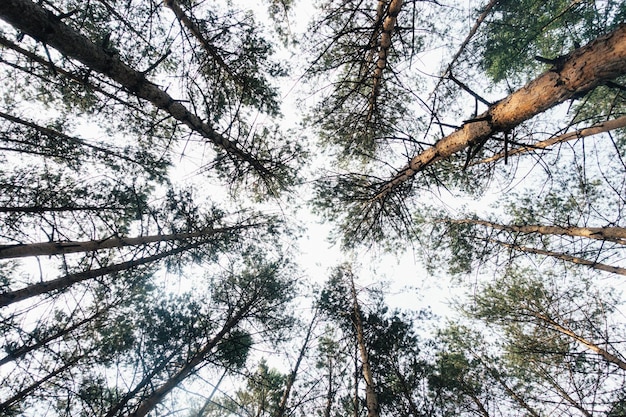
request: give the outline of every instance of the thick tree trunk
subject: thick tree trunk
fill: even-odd
[[[487,221],[474,219],[442,219],[443,222],[453,224],[469,224],[485,226],[493,229],[525,234],[556,235],[576,237],[582,237],[605,241],[609,241],[621,244],[626,246],[626,228],[618,227],[576,227],[572,226],[568,227],[537,225],[504,225]]]
[[[383,200],[385,196],[398,186],[437,161],[447,158],[456,153],[473,146],[480,146],[496,133],[508,131],[536,115],[579,94],[584,94],[601,84],[626,73],[626,23],[613,32],[599,38],[585,46],[575,50],[556,66],[522,88],[493,105],[485,112],[474,119],[467,122],[459,129],[412,158],[408,165],[403,168],[383,185],[374,196],[372,200]]]
[[[199,242],[192,244],[183,246],[164,252],[154,255],[107,266],[101,268],[68,275],[52,280],[44,282],[40,282],[18,290],[0,293],[0,307],[6,306],[35,296],[54,291],[62,290],[69,287],[74,284],[90,279],[132,269],[142,265],[144,265],[164,259],[170,256],[185,252],[203,245],[207,242]]]
[[[369,105],[367,119],[368,123],[372,119],[376,106],[376,102],[379,94],[383,71],[386,68],[391,44],[391,37],[397,21],[397,17],[400,12],[403,2],[402,0],[391,0],[387,11],[387,15],[382,23],[382,32],[380,36],[378,55],[375,65],[373,76],[373,85],[369,100]],[[378,5],[376,25],[379,21],[382,16],[383,3],[379,1]]]
[[[197,238],[205,239],[209,237],[256,226],[257,225],[241,225],[228,227],[212,229],[207,229],[199,232],[144,236],[123,238],[117,237],[112,237],[100,240],[83,241],[53,242],[45,242],[28,244],[10,245],[0,245],[0,259],[15,258],[33,256],[39,256],[62,255],[72,253],[95,251],[104,249],[143,245],[157,242],[184,241]]]
[[[537,142],[531,145],[513,149],[505,153],[503,152],[476,162],[469,165],[484,164],[494,162],[509,156],[525,153],[548,148],[556,144],[578,139],[599,134],[626,127],[626,116],[622,116],[615,119],[604,121],[585,128],[560,135],[554,137],[546,140]]]
[[[0,17],[8,23],[37,40],[55,48],[62,54],[78,61],[89,68],[114,80],[132,94],[151,103],[158,108],[165,111],[177,120],[188,126],[189,128],[225,151],[235,159],[247,163],[263,176],[271,176],[271,172],[257,159],[234,142],[229,140],[213,130],[214,129],[191,112],[181,103],[146,78],[145,74],[132,68],[123,62],[65,24],[50,11],[29,0],[1,0],[0,5]]]
[[[362,371],[364,379],[366,383],[366,397],[367,417],[379,417],[379,409],[378,398],[375,390],[375,386],[368,352],[365,340],[361,315],[356,293],[353,276],[350,274],[350,280],[353,305],[354,324],[358,348],[360,353],[362,364]]]

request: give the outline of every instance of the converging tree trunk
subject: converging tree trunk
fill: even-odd
[[[156,85],[148,80],[145,73],[132,68],[114,55],[109,53],[63,23],[59,17],[30,0],[5,0],[0,3],[0,17],[11,25],[45,44],[53,47],[61,53],[82,63],[87,67],[116,81],[128,91],[140,98],[148,101],[158,108],[165,111],[175,119],[185,124],[192,130],[228,153],[235,159],[250,165],[255,171],[264,176],[271,176],[272,172],[257,158],[234,142],[221,135],[182,104]]]
[[[198,238],[203,239],[220,234],[224,234],[248,228],[252,228],[259,225],[238,225],[229,227],[217,228],[211,228],[197,232],[131,237],[123,238],[114,236],[100,240],[83,241],[53,242],[45,242],[28,244],[8,245],[0,245],[0,259],[15,258],[33,256],[43,256],[60,255],[73,253],[94,251],[111,248],[118,248],[130,246],[136,246],[159,242],[180,241],[184,241]]]
[[[574,51],[561,59],[556,59],[552,68],[522,88],[494,104],[485,112],[473,119],[466,121],[462,127],[412,158],[407,166],[398,171],[396,175],[379,188],[372,199],[381,200],[398,186],[406,181],[432,164],[470,147],[480,147],[496,133],[509,131],[523,122],[544,111],[577,95],[585,94],[600,85],[621,75],[626,74],[626,25],[621,25],[618,29]]]

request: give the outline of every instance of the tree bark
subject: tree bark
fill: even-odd
[[[618,227],[576,227],[572,226],[566,227],[538,225],[504,225],[487,221],[475,219],[442,219],[441,221],[452,224],[469,224],[485,226],[493,229],[526,234],[536,233],[542,235],[556,235],[576,237],[582,237],[605,241],[609,241],[621,244],[626,246],[626,228]]]
[[[301,363],[307,351],[309,342],[313,332],[313,328],[317,319],[317,310],[314,314],[310,324],[304,341],[293,369],[290,373],[286,383],[285,388],[277,409],[275,417],[284,417],[286,409],[287,402],[290,396],[293,385],[295,382],[299,369]]]
[[[0,17],[8,23],[37,40],[55,48],[62,54],[81,62],[85,66],[114,80],[132,94],[151,103],[158,108],[165,111],[172,117],[188,126],[189,128],[225,151],[235,159],[247,163],[263,176],[271,176],[270,170],[251,154],[243,149],[236,143],[219,134],[210,126],[163,90],[146,78],[145,74],[132,68],[123,62],[65,24],[50,11],[29,0],[3,0],[0,4]]]
[[[563,64],[546,72],[519,90],[499,101],[473,120],[467,121],[462,127],[412,158],[408,165],[398,171],[394,177],[385,182],[371,200],[381,200],[399,185],[407,181],[430,165],[472,146],[480,146],[494,134],[511,130],[523,122],[542,112],[579,94],[585,94],[597,86],[626,73],[626,23],[616,30],[591,42],[587,45],[575,50],[564,60]]]
[[[598,123],[591,126],[564,134],[542,141],[537,142],[531,145],[513,149],[505,153],[499,153],[491,157],[480,160],[469,165],[485,164],[498,161],[509,156],[530,152],[540,149],[546,149],[558,143],[562,143],[595,135],[626,127],[626,116],[622,116],[614,119]]]
[[[119,237],[110,237],[103,240],[55,242],[45,242],[28,244],[8,245],[0,245],[0,259],[16,258],[34,256],[39,256],[62,255],[72,253],[95,251],[105,249],[144,245],[149,243],[175,241],[183,241],[198,238],[204,239],[213,236],[256,226],[258,225],[240,225],[221,228],[210,228],[197,232],[160,235],[143,236],[123,238]]]
[[[534,248],[513,244],[492,239],[488,239],[488,240],[508,248],[519,251],[540,255],[547,256],[573,263],[575,264],[587,266],[591,268],[603,271],[626,276],[626,268],[618,267],[600,263],[586,259],[562,253],[550,251]]]
[[[349,274],[351,288],[351,292],[353,304],[354,324],[357,341],[362,363],[362,371],[364,379],[366,383],[366,397],[367,417],[379,417],[379,409],[378,398],[375,390],[375,386],[368,351],[366,347],[360,308],[358,303],[354,281],[352,274]]]
[[[606,361],[615,365],[624,370],[626,370],[626,362],[622,360],[618,357],[610,353],[596,344],[575,333],[574,331],[558,323],[550,317],[540,313],[536,312],[533,315],[550,326],[558,332],[571,338],[600,356]]]
[[[123,271],[164,259],[170,256],[185,252],[191,249],[201,246],[208,242],[203,241],[192,244],[181,246],[171,250],[154,255],[107,266],[97,269],[71,274],[49,281],[33,284],[18,290],[0,293],[0,307],[6,306],[38,295],[67,288],[72,285],[86,280]]]

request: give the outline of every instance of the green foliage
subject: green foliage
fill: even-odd
[[[622,1],[610,1],[599,3],[587,1],[553,0],[540,2],[532,0],[520,1],[499,1],[492,11],[490,20],[481,36],[479,47],[482,53],[481,63],[490,77],[496,81],[510,78],[523,80],[543,69],[545,65],[534,59],[536,55],[550,59],[567,54],[579,45],[583,45],[593,40],[600,35],[608,32],[623,22],[626,15],[626,8]]]

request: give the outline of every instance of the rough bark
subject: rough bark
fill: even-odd
[[[491,239],[488,240],[508,248],[518,251],[539,255],[546,256],[581,265],[587,266],[591,268],[603,271],[626,276],[626,268],[618,267],[597,262],[571,255],[557,252],[544,250],[535,248],[518,245]]]
[[[383,72],[387,65],[389,55],[389,51],[391,47],[391,37],[397,21],[397,17],[400,12],[403,2],[402,0],[392,0],[388,7],[387,15],[382,23],[382,32],[380,36],[378,55],[373,74],[373,85],[369,100],[369,106],[368,110],[367,121],[371,121],[376,105],[376,102],[379,94],[382,77]],[[377,11],[377,20],[377,25],[382,15],[383,3],[379,1]]]
[[[614,119],[598,123],[591,126],[564,134],[556,136],[546,140],[537,142],[531,145],[517,148],[491,156],[471,164],[470,165],[482,164],[495,162],[508,156],[535,151],[548,148],[556,144],[587,137],[611,131],[617,129],[626,127],[626,116],[622,116]]]
[[[185,252],[203,245],[207,243],[202,241],[193,244],[181,246],[171,250],[154,255],[111,265],[101,268],[68,275],[52,280],[44,282],[40,282],[18,290],[0,293],[0,307],[6,306],[29,298],[54,291],[62,290],[74,284],[90,279],[132,269],[142,265],[144,265],[164,259],[170,256]]]
[[[485,226],[494,229],[519,233],[528,234],[535,233],[543,235],[556,235],[576,237],[583,237],[597,240],[608,241],[626,245],[626,229],[621,227],[576,227],[572,226],[566,227],[538,225],[504,225],[488,221],[473,219],[445,219],[441,221],[452,224],[469,224]]]
[[[228,233],[246,228],[254,227],[257,225],[241,225],[221,228],[207,229],[199,232],[144,236],[123,238],[114,236],[100,240],[82,241],[72,241],[44,242],[28,244],[8,245],[0,245],[0,259],[14,258],[34,256],[40,256],[61,255],[73,253],[94,251],[111,248],[119,248],[129,246],[138,246],[158,242],[183,241],[198,238],[204,239],[215,235]]]
[[[350,275],[351,292],[353,305],[354,324],[358,347],[362,363],[362,371],[366,386],[366,397],[367,417],[379,417],[379,407],[377,394],[376,394],[374,381],[370,363],[369,355],[365,341],[361,313],[358,302],[353,277]]]
[[[480,146],[496,133],[509,131],[523,122],[544,111],[577,95],[587,93],[595,87],[626,73],[626,23],[616,30],[591,42],[587,45],[575,50],[565,58],[561,64],[549,70],[525,86],[491,106],[488,110],[472,120],[465,122],[462,127],[412,158],[408,165],[400,170],[380,188],[372,200],[381,200],[399,185],[407,181],[430,165],[472,146]]]
[[[3,0],[0,4],[0,17],[8,23],[37,40],[56,49],[62,54],[78,61],[89,68],[106,76],[117,82],[132,94],[151,103],[185,125],[195,132],[225,151],[235,159],[250,165],[255,171],[264,176],[271,176],[271,172],[250,153],[240,148],[238,144],[217,133],[213,128],[187,109],[181,102],[176,100],[165,91],[147,79],[145,73],[135,70],[123,62],[116,56],[109,53],[66,25],[50,11],[29,0]]]

